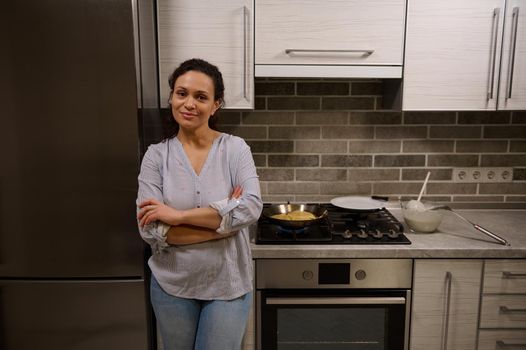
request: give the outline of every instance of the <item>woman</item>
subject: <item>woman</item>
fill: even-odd
[[[201,59],[193,59],[184,62],[174,71],[169,80],[171,92],[169,101],[175,125],[173,134],[162,142],[149,147],[142,161],[137,202],[139,226],[142,238],[151,245],[153,253],[148,263],[152,272],[151,299],[165,349],[175,350],[196,349],[232,350],[240,348],[252,300],[252,268],[247,227],[259,218],[262,208],[259,183],[250,149],[241,138],[221,133],[214,129],[214,114],[222,105],[224,89],[221,73],[216,67]]]

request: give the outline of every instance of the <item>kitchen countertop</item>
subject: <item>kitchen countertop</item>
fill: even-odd
[[[256,245],[253,240],[251,246],[253,259],[276,258],[526,258],[526,210],[510,209],[499,210],[491,209],[464,209],[455,211],[475,223],[486,228],[510,242],[510,246],[505,246],[498,243],[466,223],[450,212],[446,212],[443,220],[437,231],[433,233],[411,233],[405,224],[407,238],[411,241],[411,245],[325,245],[321,244],[305,245]],[[402,223],[404,223],[400,208],[388,208]],[[255,233],[255,227],[251,227],[251,233],[253,239]]]

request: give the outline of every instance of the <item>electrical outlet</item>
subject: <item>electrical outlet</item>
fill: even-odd
[[[452,180],[456,182],[484,183],[494,183],[511,182],[513,178],[513,168],[490,167],[484,168],[473,167],[471,168],[454,168],[453,171]]]

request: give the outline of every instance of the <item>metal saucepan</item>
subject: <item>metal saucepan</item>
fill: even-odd
[[[328,214],[327,209],[319,205],[311,204],[274,204],[264,209],[262,215],[272,222],[281,226],[288,227],[294,227],[299,228],[318,223],[324,219]],[[279,214],[283,214],[288,213],[293,211],[297,211],[310,212],[317,218],[309,220],[285,220],[271,217],[274,215]]]

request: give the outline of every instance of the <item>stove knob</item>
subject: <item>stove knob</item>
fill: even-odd
[[[355,274],[356,279],[358,280],[362,280],[366,278],[366,272],[363,270],[357,270]]]
[[[313,277],[313,273],[314,272],[307,270],[303,272],[302,276],[304,280],[311,280]]]

